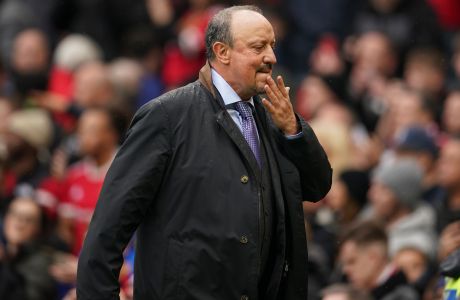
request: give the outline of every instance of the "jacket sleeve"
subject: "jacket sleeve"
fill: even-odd
[[[159,98],[147,104],[138,111],[134,117],[130,127],[125,141],[118,152],[106,176],[96,208],[90,224],[79,260],[77,276],[77,296],[78,300],[119,299],[119,274],[123,261],[123,251],[138,226],[142,221],[157,193],[169,161],[170,153],[170,133],[168,125],[168,117]]]
[[[302,135],[293,139],[286,138],[282,133],[278,131],[278,140],[285,155],[296,167],[299,172],[302,194],[302,199],[315,202],[324,198],[331,188],[332,180],[332,170],[327,156],[325,152],[312,129],[301,117],[297,116],[298,121],[301,127]]]

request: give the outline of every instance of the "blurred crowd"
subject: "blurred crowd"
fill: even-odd
[[[237,4],[257,4],[275,28],[277,64],[273,73],[283,75],[291,90],[291,99],[297,112],[310,122],[328,155],[334,170],[333,187],[324,200],[314,204],[304,202],[305,223],[309,247],[309,299],[342,300],[441,299],[448,280],[439,266],[460,250],[460,2],[456,0],[239,0],[0,0],[0,299],[75,299],[76,262],[107,170],[123,138],[133,112],[148,101],[169,90],[195,80],[199,70],[205,62],[204,34],[209,18],[222,7]],[[132,299],[133,241],[125,252],[125,263],[120,276],[121,299]]]

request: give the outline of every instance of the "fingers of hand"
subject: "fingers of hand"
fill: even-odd
[[[262,103],[266,109],[271,113],[269,114],[274,114],[275,110],[275,108],[271,102],[265,98],[263,98],[262,101]]]
[[[288,91],[286,87],[285,86],[283,78],[280,76],[277,77],[278,88],[280,92],[284,97],[288,98],[289,94],[288,96]]]

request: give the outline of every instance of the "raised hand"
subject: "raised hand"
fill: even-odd
[[[275,124],[286,135],[293,135],[298,134],[299,130],[297,122],[292,105],[290,101],[289,94],[289,87],[285,87],[284,81],[281,76],[276,77],[276,83],[271,76],[267,76],[267,83],[264,88],[268,99],[263,97],[262,102],[265,107],[270,113]]]

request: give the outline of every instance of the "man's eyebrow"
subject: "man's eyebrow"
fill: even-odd
[[[271,44],[275,44],[276,42],[276,40],[275,39],[271,40],[262,38],[254,38],[253,40],[249,40],[248,43],[250,45],[256,44],[258,43]]]

